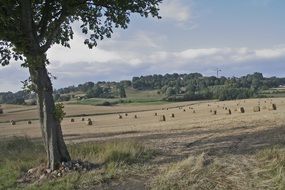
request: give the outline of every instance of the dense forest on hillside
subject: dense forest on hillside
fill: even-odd
[[[54,97],[56,101],[68,101],[75,98],[77,99],[88,98],[126,98],[125,88],[131,88],[139,90],[157,90],[157,93],[163,95],[164,99],[170,101],[198,100],[207,99],[215,99],[224,100],[241,99],[255,97],[261,97],[259,92],[285,85],[285,78],[272,77],[268,78],[263,77],[262,73],[255,73],[240,77],[229,77],[231,78],[222,77],[218,78],[214,76],[204,76],[199,73],[181,74],[173,73],[175,74],[156,75],[152,75],[137,77],[133,77],[132,80],[126,80],[118,82],[86,82],[86,83],[54,90]],[[35,95],[27,91],[23,90],[15,93],[9,92],[4,92],[0,93],[0,103],[23,104],[27,103],[34,104]]]
[[[153,89],[157,89],[160,93],[165,94],[167,100],[177,101],[178,100],[190,100],[213,99],[225,100],[238,99],[248,98],[258,96],[259,91],[267,90],[271,88],[275,88],[281,85],[285,84],[285,78],[279,78],[275,77],[267,78],[263,77],[262,73],[255,73],[240,77],[241,78],[233,77],[229,78],[223,77],[218,78],[213,76],[208,77],[203,75],[199,73],[183,74],[178,74],[174,74],[158,75],[153,75],[137,77],[133,77],[132,84],[133,88],[142,90]]]

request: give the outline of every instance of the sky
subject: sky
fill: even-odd
[[[221,69],[221,75],[228,77],[245,75],[256,72],[261,72],[267,77],[274,76],[285,77],[285,26],[284,22],[285,14],[284,10],[285,0],[164,0],[160,7],[160,14],[163,19],[143,18],[137,15],[132,15],[128,29],[115,29],[112,38],[99,41],[97,47],[90,50],[83,44],[85,37],[75,23],[74,27],[75,35],[71,43],[71,49],[55,45],[46,53],[50,62],[48,69],[57,79],[53,81],[54,87],[59,88],[83,83],[89,81],[110,81],[131,80],[133,76],[137,76],[153,74],[180,73],[187,73],[198,72],[208,76],[216,75],[216,68]],[[22,85],[21,81],[25,80],[29,77],[27,69],[21,68],[19,63],[13,63],[8,66],[0,67],[0,91],[16,91],[21,90]]]

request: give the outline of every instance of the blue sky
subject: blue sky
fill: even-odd
[[[66,49],[59,46],[53,46],[48,55],[51,65],[47,67],[53,75],[57,76],[57,80],[53,81],[56,88],[79,84],[87,81],[114,80],[131,79],[131,77],[150,74],[181,73],[199,72],[205,75],[215,75],[215,68],[223,69],[221,74],[225,76],[240,76],[257,71],[262,73],[266,76],[278,76],[285,77],[285,26],[284,22],[285,14],[284,10],[285,0],[164,0],[161,6],[161,14],[163,18],[159,20],[151,18],[145,19],[133,14],[128,30],[116,29],[112,38],[101,41],[95,49],[89,50],[83,43],[85,37],[74,27],[76,33],[75,38],[71,43],[72,49]],[[0,91],[16,91],[21,89],[21,82],[29,77],[26,69],[20,67],[17,62],[9,66],[0,68]]]

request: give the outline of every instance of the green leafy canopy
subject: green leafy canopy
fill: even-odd
[[[45,54],[48,49],[54,44],[60,44],[65,47],[70,47],[69,41],[73,38],[74,32],[72,23],[77,21],[81,24],[80,26],[82,33],[87,34],[88,38],[83,42],[90,48],[97,46],[97,41],[106,38],[110,38],[113,32],[113,27],[126,29],[130,21],[130,15],[137,12],[141,17],[146,17],[150,16],[160,18],[158,13],[160,4],[163,0],[0,0],[0,64],[4,65],[8,65],[11,59],[18,60],[22,60],[30,56]]]

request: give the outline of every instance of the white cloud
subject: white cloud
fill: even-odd
[[[141,31],[135,36],[135,40],[133,40],[134,44],[132,45],[138,46],[136,45],[140,45],[140,49],[142,45],[146,47],[153,48],[159,48],[158,44],[155,42],[155,38],[151,37],[151,35],[146,33],[147,32],[143,32]]]
[[[284,56],[285,52],[285,48],[280,48],[282,49],[264,49],[258,50],[256,51],[256,55],[257,57],[269,59],[274,58],[278,58]]]
[[[285,48],[260,49],[237,48],[209,48],[207,49],[189,49],[179,52],[174,53],[173,56],[177,59],[191,61],[201,61],[201,63],[206,62],[213,62],[213,65],[217,59],[218,60],[222,62],[236,63],[240,63],[248,61],[255,61],[268,59],[275,60],[273,59],[285,58]]]
[[[111,63],[116,64],[121,62],[132,65],[138,65],[142,63],[140,57],[143,53],[150,52],[155,52],[155,51],[163,48],[158,44],[166,39],[165,35],[160,35],[148,33],[148,32],[141,31],[130,37],[128,40],[121,40],[118,35],[111,39],[107,39],[103,42],[99,42],[98,47],[90,49],[83,43],[86,36],[76,33],[75,32],[74,39],[70,42],[71,48],[65,48],[59,45],[54,45],[48,52],[48,57],[51,63],[55,62],[61,65],[71,64],[76,62],[97,63]],[[53,64],[50,64],[50,68],[57,67]]]
[[[148,57],[150,62],[153,63],[157,63],[162,61],[167,60],[171,53],[164,51],[157,51],[159,52],[154,52]]]
[[[10,65],[2,67],[0,64],[0,92],[3,91],[16,91],[21,90],[21,89],[23,86],[24,85],[20,82],[28,79],[28,69],[22,68],[19,63],[11,62]]]
[[[187,1],[187,5],[182,3],[184,1],[180,0],[164,0],[160,7],[161,8],[160,13],[163,19],[170,19],[175,21],[182,22],[189,21],[191,18],[191,9],[189,5],[189,0]]]
[[[221,53],[222,53],[221,50],[220,50],[216,48],[212,48],[208,49],[188,49],[181,52],[175,53],[176,56],[179,57],[186,59],[194,59],[202,57],[214,55],[220,52]]]
[[[163,34],[152,33],[147,31],[143,31],[141,30],[136,32],[136,33],[132,35],[127,37],[127,40],[122,37],[120,38],[116,36],[113,38],[103,42],[102,43],[100,42],[98,47],[104,49],[118,51],[118,49],[123,50],[132,50],[137,49],[135,50],[150,49],[160,49],[161,45],[159,44],[163,43],[163,41],[167,40],[167,37]]]
[[[91,61],[102,62],[108,62],[113,61],[122,60],[121,56],[118,53],[104,50],[105,49],[97,48],[90,49],[83,43],[85,38],[81,35],[76,34],[74,38],[70,43],[72,48],[68,49],[58,45],[54,45],[48,52],[48,58],[49,58],[51,62],[56,62],[55,61],[66,64],[76,62],[83,62],[87,60]]]

